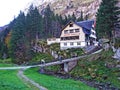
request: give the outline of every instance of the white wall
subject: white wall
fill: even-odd
[[[50,38],[48,39],[47,40],[47,45],[50,45],[54,43],[60,43],[60,38]]]
[[[80,41],[84,41],[85,39],[85,35],[81,27],[75,24],[73,24],[73,27],[69,27],[69,25],[65,27],[67,28],[64,28],[64,30],[63,30],[60,37],[64,37],[75,36],[80,36]],[[66,30],[70,30],[71,29],[79,29],[81,31],[76,33],[72,33],[64,34],[64,32]]]
[[[60,43],[60,47],[62,50],[65,49],[72,48],[85,47],[86,46],[86,42],[84,41],[80,41],[82,42],[78,41],[70,41],[66,42],[62,42]],[[77,42],[81,42],[80,43],[80,45],[77,45]],[[71,42],[73,42],[73,45],[70,45]],[[67,43],[67,45],[64,45],[64,43]]]
[[[96,31],[92,29],[91,32],[90,37],[97,39],[95,38],[97,38],[96,35]],[[92,34],[93,33],[95,34]]]
[[[63,49],[71,48],[84,47],[86,46],[85,38],[85,34],[80,26],[79,26],[75,24],[73,24],[73,27],[69,27],[69,25],[65,27],[61,34],[61,37],[66,37],[75,36],[79,36],[79,39],[77,40],[61,40],[60,43],[60,48]],[[79,32],[69,33],[65,34],[64,31],[66,30],[70,30],[71,29],[76,30],[74,29],[79,29]],[[73,45],[70,45],[70,42],[73,42]],[[80,45],[77,45],[77,42],[80,42]],[[64,43],[68,43],[67,44],[65,47]]]

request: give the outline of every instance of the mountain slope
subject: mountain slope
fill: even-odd
[[[38,8],[40,12],[44,11],[45,7],[48,5],[50,5],[51,9],[57,14],[61,14],[62,16],[66,15],[69,16],[67,15],[72,15],[73,13],[77,16],[75,17],[79,17],[81,14],[81,10],[83,13],[84,18],[86,15],[91,19],[94,19],[97,11],[102,0],[33,0],[33,2],[28,4],[26,8],[25,7],[25,12],[27,12],[30,5],[32,4]],[[120,6],[120,0],[118,0],[119,2],[118,6]]]
[[[96,14],[98,7],[99,9],[99,5],[101,1],[102,0],[35,0],[31,3],[29,3],[29,6],[28,4],[25,10],[25,12],[29,10],[27,9],[32,3],[35,7],[36,5],[41,13],[41,11],[44,11],[45,7],[48,5],[50,5],[51,9],[57,14],[66,15],[72,15],[73,13],[77,16],[75,17],[79,17],[81,15],[81,11],[83,12],[83,16],[89,15],[89,18],[95,18],[95,14]]]

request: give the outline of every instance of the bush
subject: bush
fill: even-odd
[[[120,38],[116,38],[115,41],[115,47],[118,48],[120,47]]]

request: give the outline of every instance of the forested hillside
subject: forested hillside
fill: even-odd
[[[34,51],[33,53],[32,49],[36,44],[38,41],[39,40],[44,39],[44,40],[48,38],[55,37],[59,37],[61,32],[62,27],[71,20],[76,21],[84,20],[82,13],[81,16],[78,18],[76,18],[74,14],[71,17],[69,14],[68,18],[66,15],[64,18],[60,15],[54,13],[51,9],[49,5],[45,8],[45,10],[44,15],[41,15],[38,10],[37,8],[32,5],[31,5],[29,9],[29,11],[26,15],[22,12],[15,18],[3,32],[2,31],[0,36],[1,38],[0,44],[1,42],[0,51],[0,58],[8,58],[8,57],[12,58],[13,62],[20,64],[21,64],[30,60],[34,57]]]

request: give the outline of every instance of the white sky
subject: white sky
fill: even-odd
[[[34,0],[0,0],[0,26],[6,25],[7,24],[11,21],[12,21],[15,15],[16,17],[19,13],[21,9],[22,11],[28,3]]]

